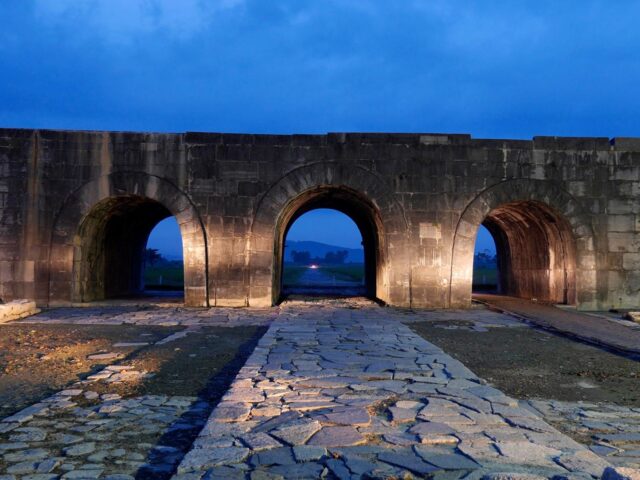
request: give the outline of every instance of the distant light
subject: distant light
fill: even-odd
[[[308,268],[313,269],[317,269],[320,267],[316,264],[312,264],[308,266],[310,267]]]

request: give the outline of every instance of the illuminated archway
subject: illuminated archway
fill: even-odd
[[[172,215],[169,210],[157,201],[134,195],[125,195],[106,199],[95,205],[84,219],[78,231],[75,248],[73,281],[73,297],[82,302],[133,296],[142,294],[144,289],[143,275],[144,267],[144,256],[147,240],[153,228],[162,220]]]
[[[576,250],[575,241],[569,223],[558,213],[545,204],[534,201],[521,201],[504,204],[492,210],[482,223],[492,235],[496,244],[498,278],[497,287],[498,293],[507,295],[553,303],[576,304]]]
[[[284,253],[285,240],[289,231],[297,219],[311,211],[319,209],[328,209],[335,210],[345,215],[354,222],[361,236],[364,255],[364,286],[362,293],[371,298],[377,298],[377,266],[383,258],[383,249],[380,236],[382,229],[382,225],[375,207],[355,192],[345,188],[321,187],[312,191],[307,191],[291,202],[283,212],[276,228],[276,257],[275,261],[278,266],[274,273],[274,300],[280,299],[283,289]]]
[[[173,184],[161,178],[138,172],[121,172],[101,177],[85,184],[68,198],[56,218],[52,236],[49,262],[49,305],[97,300],[120,295],[135,294],[141,288],[140,261],[149,232],[163,218],[174,216],[179,226],[183,245],[185,306],[208,306],[207,272],[208,256],[205,231],[201,220],[191,200]]]
[[[279,301],[282,264],[282,245],[284,232],[294,216],[323,205],[341,211],[351,217],[362,230],[375,231],[375,238],[367,234],[375,248],[368,248],[375,261],[364,259],[374,271],[368,273],[369,285],[375,285],[375,297],[383,301],[402,306],[411,306],[410,272],[408,252],[408,223],[403,209],[393,192],[378,175],[358,165],[334,162],[319,162],[313,164],[295,168],[280,178],[259,200],[251,227],[250,245],[248,250],[247,265],[249,274],[247,304],[253,306],[271,305]]]
[[[583,309],[596,309],[598,305],[596,278],[596,240],[591,223],[591,218],[574,197],[550,181],[521,179],[501,182],[485,190],[469,202],[456,224],[452,252],[449,306],[467,308],[471,302],[474,246],[479,225],[484,223],[491,232],[498,248],[503,250],[498,259],[504,275],[501,279],[503,291],[515,295],[572,303]],[[527,255],[537,258],[525,260]],[[537,243],[532,242],[530,238],[537,238]],[[523,261],[531,262],[528,267]],[[529,274],[523,275],[528,270]]]

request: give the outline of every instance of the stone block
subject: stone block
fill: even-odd
[[[35,301],[23,299],[21,300],[15,300],[4,304],[0,304],[0,323],[4,323],[23,318],[39,313],[40,311],[37,307]]]

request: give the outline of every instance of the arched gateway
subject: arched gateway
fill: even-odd
[[[513,180],[499,183],[481,192],[465,209],[457,223],[452,252],[450,306],[466,306],[470,302],[473,271],[474,244],[478,229],[481,224],[487,228],[495,240],[498,260],[498,292],[507,295],[535,299],[546,302],[572,304],[592,301],[595,297],[596,274],[595,265],[594,237],[589,218],[572,196],[551,182],[530,180]]]
[[[250,291],[249,296],[251,304],[276,304],[281,296],[284,241],[288,229],[300,215],[317,208],[331,208],[346,214],[356,223],[362,235],[365,259],[365,283],[368,296],[387,302],[403,293],[393,288],[390,272],[397,276],[403,274],[401,265],[396,265],[392,268],[390,263],[390,248],[398,248],[406,240],[407,228],[401,208],[394,202],[391,194],[380,179],[365,169],[343,165],[333,162],[324,162],[292,170],[285,175],[260,199],[251,233],[250,272],[261,272],[249,282]]]

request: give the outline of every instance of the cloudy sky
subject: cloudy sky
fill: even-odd
[[[568,0],[501,1],[485,0],[179,0],[0,0],[0,127],[166,131],[213,131],[272,133],[350,131],[455,132],[481,137],[530,138],[535,135],[597,136],[640,136],[640,27],[640,1]]]
[[[640,1],[557,1],[345,0],[0,0],[0,126],[122,130],[275,132],[378,131],[464,132],[480,137],[529,138],[534,135],[639,136],[640,81]]]

